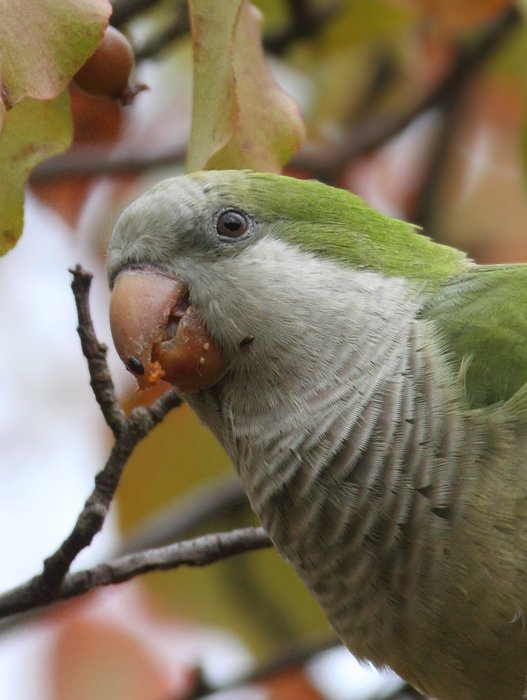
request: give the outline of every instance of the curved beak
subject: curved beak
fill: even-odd
[[[179,278],[160,271],[146,268],[138,270],[125,270],[118,275],[115,281],[110,308],[110,321],[113,339],[119,355],[129,371],[135,376],[141,389],[155,385],[160,379],[170,382],[184,393],[196,393],[213,385],[223,376],[227,368],[227,362],[221,349],[211,338],[205,325],[194,307],[189,303],[188,286]]]

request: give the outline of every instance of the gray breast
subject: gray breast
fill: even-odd
[[[354,651],[360,656],[386,663],[382,648],[392,646],[401,620],[408,613],[406,603],[415,597],[416,587],[422,589],[438,564],[456,512],[455,495],[466,428],[449,368],[443,363],[431,326],[416,319],[417,306],[388,284],[381,284],[350,306],[347,337],[334,341],[328,333],[320,370],[306,360],[306,376],[285,372],[277,384],[276,395],[263,398],[252,410],[240,410],[242,387],[230,387],[218,397],[222,426],[214,426],[241,475],[253,507],[280,552],[292,563],[344,638],[357,640]],[[207,422],[212,413],[197,406]]]
[[[511,480],[527,495],[524,465],[527,451],[524,438],[518,451],[519,432],[525,433],[525,423],[515,425],[505,410],[467,411],[458,380],[430,323],[418,318],[418,304],[408,299],[405,290],[381,281],[366,294],[356,296],[334,337],[330,327],[312,330],[324,336],[312,345],[323,348],[321,356],[305,357],[289,372],[285,358],[275,386],[259,396],[249,384],[252,376],[235,377],[219,391],[191,398],[191,403],[224,444],[243,481],[253,507],[281,554],[288,559],[319,601],[335,628],[356,656],[390,666],[429,693],[449,682],[458,700],[479,698],[481,674],[506,668],[519,644],[520,628],[510,625],[517,609],[524,609],[526,567],[514,561],[514,529],[527,539],[526,523],[510,525],[516,498],[501,496],[502,485]],[[497,513],[495,527],[503,536],[494,552],[486,544],[487,531],[480,520],[489,509]],[[470,665],[472,644],[480,644],[480,668]],[[500,637],[498,646],[487,643],[490,628]],[[506,675],[516,685],[522,672]],[[432,667],[428,661],[431,648],[436,658]],[[479,608],[480,600],[494,601]],[[505,588],[496,595],[501,580]]]

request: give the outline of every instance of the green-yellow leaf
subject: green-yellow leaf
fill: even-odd
[[[22,232],[23,218],[24,190],[30,171],[41,161],[65,150],[71,143],[73,132],[68,95],[66,91],[54,99],[47,101],[26,98],[8,112],[0,138],[0,210],[2,214],[0,222],[0,255],[4,255],[15,245]]]
[[[44,100],[55,99],[101,41],[111,13],[111,6],[108,0],[0,0],[0,82],[3,107],[8,109],[26,97]]]
[[[264,172],[279,172],[300,146],[304,138],[304,126],[296,103],[277,83],[266,65],[260,38],[261,14],[246,0],[189,0],[194,53],[194,94],[192,127],[187,167],[189,172],[204,169],[241,169],[248,168]]]

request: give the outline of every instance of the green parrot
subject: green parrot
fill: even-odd
[[[153,188],[128,207],[118,221],[108,250],[112,333],[121,358],[143,387],[164,379],[176,387],[225,448],[241,478],[254,510],[280,553],[289,560],[319,602],[339,636],[357,658],[390,667],[420,691],[440,700],[519,700],[524,697],[527,660],[527,265],[477,266],[458,250],[432,242],[409,224],[381,215],[353,194],[315,182],[247,171],[208,171],[170,179]]]

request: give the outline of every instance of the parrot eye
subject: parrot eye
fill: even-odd
[[[246,216],[240,212],[235,210],[229,210],[222,213],[218,218],[216,226],[218,234],[225,237],[234,238],[242,236],[248,230],[248,222]]]

